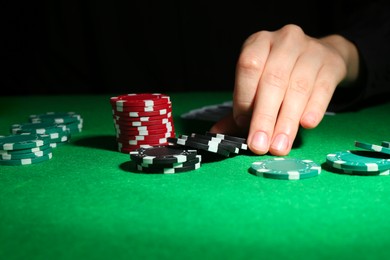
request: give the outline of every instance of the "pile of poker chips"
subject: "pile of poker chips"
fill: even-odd
[[[11,125],[10,130],[11,134],[7,136],[0,136],[0,165],[23,165],[34,164],[46,161],[52,159],[52,149],[69,142],[72,135],[81,132],[83,127],[83,120],[80,115],[73,112],[47,112],[47,113],[29,116],[29,122]]]
[[[124,153],[128,153],[136,149],[154,146],[164,145],[168,144],[167,137],[174,137],[175,133],[172,115],[172,104],[168,95],[157,93],[134,93],[116,96],[110,98],[110,102],[112,109],[113,120],[116,133],[116,138],[118,145],[118,151]]]
[[[341,151],[333,153],[327,154],[326,158],[326,162],[332,171],[340,174],[359,175],[376,175],[381,176],[390,174],[390,142],[384,140],[380,145],[363,142],[359,141],[355,141],[355,147],[361,148],[365,150],[351,150]]]
[[[80,115],[73,112],[47,112],[47,113],[35,115],[30,115],[28,123],[13,124],[11,127],[11,134],[31,133],[40,134],[45,134],[50,136],[50,146],[53,148],[68,143],[73,135],[81,132],[83,127],[83,120]]]
[[[52,159],[52,148],[50,145],[51,141],[49,135],[41,134],[25,133],[13,135],[4,136],[0,136],[0,165],[27,165],[34,164],[46,161]]]
[[[197,150],[185,149],[176,146],[168,145],[163,145],[161,146],[156,146],[144,148],[139,148],[130,152],[130,158],[136,165],[138,171],[145,173],[173,174],[186,172],[194,170],[199,169],[201,165],[201,161],[202,157],[197,152]]]
[[[172,144],[188,147],[194,149],[196,149],[214,153],[228,158],[232,154],[239,154],[243,150],[247,150],[246,138],[244,138],[227,135],[216,133],[207,132],[204,134],[192,133],[189,135],[181,135],[176,138],[168,138],[168,142]]]
[[[52,123],[60,125],[65,125],[66,129],[67,128],[71,135],[79,133],[81,133],[83,129],[83,119],[80,114],[78,114],[74,112],[47,112],[43,114],[39,114],[31,115],[29,117],[29,121],[32,123],[44,123],[42,122]]]
[[[321,167],[312,160],[305,160],[293,158],[286,158],[279,157],[257,161],[252,163],[249,169],[249,172],[257,176],[268,178],[287,180],[297,180],[309,178],[318,176],[321,172]]]

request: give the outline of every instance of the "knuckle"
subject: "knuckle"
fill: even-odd
[[[308,96],[308,95],[310,92],[311,87],[308,80],[304,78],[300,78],[300,79],[293,80],[291,83],[290,90],[303,96]]]
[[[303,30],[300,26],[293,24],[288,24],[284,26],[283,26],[281,30],[282,33],[285,38],[290,39],[301,39],[305,37],[305,34]]]
[[[237,64],[238,68],[245,71],[259,71],[263,67],[263,63],[255,54],[251,53],[243,53],[240,57]]]
[[[252,119],[258,122],[261,122],[262,125],[274,126],[276,121],[276,117],[273,115],[268,113],[256,112],[255,112],[252,117]]]
[[[264,74],[261,80],[262,82],[263,83],[269,86],[279,89],[285,89],[287,85],[288,81],[287,80],[288,77],[287,77],[286,73],[281,70],[275,70]]]
[[[335,88],[335,84],[330,81],[326,79],[321,79],[317,81],[316,87],[327,96],[332,96]]]

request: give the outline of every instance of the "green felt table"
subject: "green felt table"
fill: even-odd
[[[0,134],[7,135],[11,124],[27,122],[28,115],[52,111],[75,111],[84,118],[83,132],[72,137],[71,143],[54,149],[52,160],[33,165],[0,167],[0,259],[368,259],[385,259],[390,257],[390,176],[357,176],[336,174],[324,168],[320,176],[303,180],[290,181],[269,179],[252,175],[247,171],[253,161],[274,157],[269,155],[259,156],[248,153],[221,160],[210,160],[195,171],[171,175],[134,173],[129,170],[130,156],[116,151],[115,135],[108,95],[0,97]],[[296,144],[288,157],[312,160],[323,166],[328,153],[353,149],[355,140],[377,143],[390,139],[390,104],[382,104],[357,111],[326,116],[318,127],[311,130],[301,129]],[[211,123],[182,120],[180,115],[193,109],[230,100],[232,93],[168,93],[173,103],[174,122],[177,134],[203,133]]]

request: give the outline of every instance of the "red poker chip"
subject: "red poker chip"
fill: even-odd
[[[172,128],[172,130],[165,129],[141,131],[125,131],[116,129],[116,135],[129,136],[144,136],[153,135],[166,134],[172,132],[174,132],[174,128]]]
[[[173,126],[171,122],[169,122],[165,124],[154,125],[140,126],[127,126],[114,124],[115,129],[117,129],[123,131],[140,131],[157,130],[168,129],[168,130],[172,129]]]
[[[140,140],[125,140],[117,138],[117,142],[122,144],[123,145],[142,145],[146,144],[150,145],[163,144],[169,143],[168,142],[167,138],[152,139]]]
[[[113,120],[115,125],[117,125],[125,127],[131,127],[146,126],[159,125],[163,125],[169,123],[173,123],[172,117],[168,118],[165,118],[156,120],[146,121],[123,121]]]
[[[142,135],[129,135],[117,134],[116,137],[117,138],[124,140],[144,140],[149,138],[156,139],[172,137],[175,137],[175,132],[171,131],[172,132],[167,131],[169,132],[160,133],[160,134]]]
[[[118,143],[118,147],[125,148],[133,149],[135,148],[139,148],[147,146],[153,146],[166,145],[170,144],[168,142],[164,143],[154,142],[156,143],[151,142],[139,144],[136,144],[132,145],[128,143],[120,142],[116,142]]]
[[[137,145],[129,147],[123,147],[119,142],[118,145],[118,151],[124,153],[130,153],[130,152],[140,148],[149,148],[154,146],[151,145]]]
[[[167,104],[151,106],[141,107],[142,106],[134,107],[116,107],[114,106],[112,107],[114,111],[121,112],[149,112],[158,111],[164,109],[169,109],[167,108],[171,107],[171,103],[167,103]]]
[[[172,112],[172,106],[168,106],[170,107],[161,110],[146,112],[121,112],[113,110],[112,111],[112,115],[115,116],[119,116],[124,118],[128,118],[128,117],[132,118],[137,117],[150,117],[157,116],[166,115],[171,112]]]
[[[116,115],[113,115],[113,119],[116,121],[125,122],[132,122],[136,121],[141,122],[146,122],[150,121],[161,120],[165,118],[171,118],[173,113],[169,112],[166,114],[154,116],[133,117],[127,117],[129,116],[124,117]]]
[[[170,97],[167,95],[160,93],[131,93],[129,94],[125,94],[113,97],[110,98],[110,103],[116,106],[132,106],[130,107],[139,106],[143,107],[146,106],[151,106],[165,104],[170,102]]]

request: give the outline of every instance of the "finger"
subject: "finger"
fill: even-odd
[[[308,44],[308,46],[298,58],[291,75],[289,85],[284,98],[282,106],[279,112],[269,151],[272,154],[280,156],[287,155],[290,151],[299,128],[299,124],[304,110],[312,92],[316,78],[322,65],[322,55],[317,52],[316,44]]]
[[[273,42],[272,48],[263,72],[261,76],[256,96],[250,128],[248,138],[248,145],[251,150],[258,154],[265,154],[269,149],[271,136],[272,137],[278,113],[288,87],[290,76],[300,52],[301,46],[295,43],[303,41],[297,39],[297,34],[300,38],[304,33],[295,31],[300,27],[292,26],[286,26],[280,30],[280,34],[277,39]]]
[[[325,113],[336,88],[346,74],[346,69],[345,65],[340,60],[331,64],[326,64],[322,66],[315,81],[314,86],[313,92],[306,106],[301,119],[300,124],[305,128],[313,128],[317,126],[321,121]]]
[[[243,127],[248,127],[251,119],[253,104],[259,80],[269,53],[270,47],[270,36],[269,32],[263,31],[252,35],[244,44],[236,66],[235,86],[233,96],[233,115],[237,125]]]

